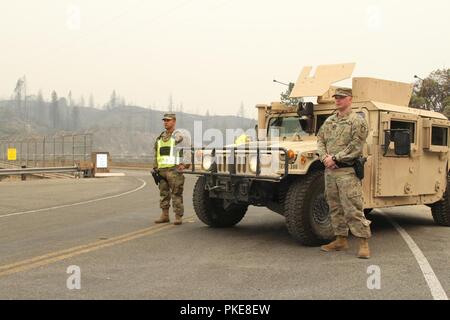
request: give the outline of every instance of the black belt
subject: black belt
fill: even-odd
[[[335,164],[339,167],[337,168],[353,168],[354,166],[354,164],[349,165],[351,164],[349,164],[341,163],[337,163]]]

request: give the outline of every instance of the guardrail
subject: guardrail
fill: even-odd
[[[52,167],[50,168],[30,168],[4,169],[0,169],[0,176],[21,175],[37,174],[54,173],[74,173],[79,171],[79,167]]]
[[[111,159],[110,168],[129,169],[139,169],[150,170],[153,166],[154,157],[147,155],[142,156],[142,155],[135,156],[129,155],[116,155],[112,154]]]
[[[111,154],[111,161],[114,163],[131,163],[129,164],[136,163],[146,163],[153,164],[154,159],[154,155],[129,155]]]

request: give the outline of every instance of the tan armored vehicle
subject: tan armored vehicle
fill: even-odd
[[[355,64],[335,65],[319,66],[314,76],[310,76],[311,67],[304,68],[292,92],[291,97],[302,98],[317,97],[317,103],[304,102],[294,108],[278,103],[257,106],[258,114],[258,140],[243,144],[213,149],[191,149],[193,167],[187,173],[199,175],[194,192],[194,208],[200,220],[211,227],[229,227],[239,223],[244,216],[249,205],[266,207],[284,216],[290,234],[303,245],[320,245],[334,237],[327,205],[324,195],[324,168],[317,156],[317,134],[324,121],[336,111],[332,96],[336,89],[332,84],[351,77]],[[450,121],[440,113],[408,108],[414,85],[370,78],[353,78],[353,109],[369,123],[369,133],[364,150],[364,155],[367,159],[363,183],[365,212],[377,208],[412,205],[427,205],[431,207],[435,223],[450,227],[450,197],[447,191],[449,172],[449,133]]]

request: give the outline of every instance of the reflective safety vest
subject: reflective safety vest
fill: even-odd
[[[169,140],[165,141],[161,138],[158,139],[157,154],[157,158],[158,168],[171,168],[176,166],[181,163],[180,152],[176,147],[176,142],[174,137],[172,136]]]
[[[250,138],[245,134],[242,134],[242,135],[238,137],[235,141],[235,145],[242,145],[247,143],[250,142]]]

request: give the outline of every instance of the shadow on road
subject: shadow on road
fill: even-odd
[[[251,238],[253,240],[277,242],[284,245],[298,245],[291,237],[288,232],[283,218],[275,216],[268,219],[264,214],[259,216],[251,215],[240,224],[232,228],[220,229],[216,229],[208,227],[199,222],[198,228],[203,236],[221,239],[237,239],[242,240]],[[435,224],[432,218],[431,213],[422,208],[412,207],[387,209],[383,212],[392,218],[403,227],[409,230],[419,229],[423,227],[431,227],[442,228]],[[391,232],[397,232],[390,222],[380,211],[375,210],[366,217],[372,222],[371,228],[374,234],[379,234]]]
[[[438,227],[435,223],[433,219],[430,211],[422,208],[418,209],[417,207],[402,207],[404,208],[393,209],[395,208],[383,210],[385,214],[390,217],[403,227],[409,229],[413,229],[423,227],[430,227],[434,226]],[[374,231],[381,231],[393,228],[392,224],[378,211],[374,210],[371,214],[367,215],[367,218],[372,221],[372,227]]]
[[[200,221],[197,226],[200,236],[204,236],[210,239],[222,239],[219,241],[225,241],[229,239],[242,241],[246,239],[250,239],[253,241],[261,241],[276,242],[285,245],[296,245],[296,243],[288,233],[284,220],[280,219],[274,220],[275,219],[265,220],[261,220],[255,221],[244,221],[240,224],[236,225],[235,227],[222,229],[213,228],[203,225]]]

